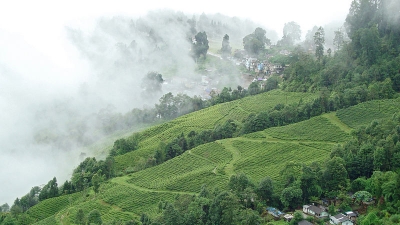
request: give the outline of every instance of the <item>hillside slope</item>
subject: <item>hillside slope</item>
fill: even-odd
[[[301,98],[304,102],[310,101],[318,96],[317,94],[309,93],[301,93],[285,92],[278,90],[272,91],[217,105],[185,115],[166,123],[152,127],[140,133],[141,135],[139,149],[115,158],[117,170],[122,170],[130,167],[134,167],[141,160],[147,160],[149,156],[152,156],[157,148],[160,142],[167,142],[175,138],[183,132],[186,134],[193,130],[197,132],[208,129],[213,129],[217,124],[221,124],[230,119],[238,121],[241,121],[251,113],[258,113],[262,111],[266,111],[271,109],[278,104],[288,104],[300,102]]]
[[[357,117],[361,112],[364,118],[379,119],[376,113],[370,107],[393,108],[393,104],[398,104],[398,100],[373,101],[368,102],[346,109],[312,118],[298,123],[280,127],[275,127],[234,138],[221,140],[199,146],[188,151],[164,163],[126,176],[118,177],[103,183],[97,196],[90,188],[84,192],[46,200],[31,208],[27,213],[40,224],[73,224],[78,209],[83,209],[86,214],[93,209],[98,209],[101,213],[103,222],[110,222],[114,220],[123,220],[138,219],[143,212],[152,217],[159,214],[158,208],[159,202],[172,201],[179,195],[193,196],[200,191],[202,185],[205,184],[210,188],[226,189],[230,176],[237,173],[243,172],[254,182],[258,182],[267,175],[275,180],[280,180],[280,172],[288,162],[309,164],[313,162],[324,162],[329,156],[330,151],[335,144],[342,143],[351,139],[350,132],[352,128],[359,126],[350,118]],[[212,127],[217,122],[228,118],[234,110],[252,101],[257,102],[262,98],[274,96],[273,92],[218,106],[206,109],[211,115],[207,121],[207,112],[201,111],[181,117],[176,120],[152,128],[145,131],[148,135],[147,143],[151,144],[149,140],[156,140],[151,134],[157,137],[163,137],[166,141],[168,136],[173,137],[181,132],[179,125],[190,123],[199,129]],[[276,102],[278,98],[269,102],[272,107]],[[367,123],[365,119],[360,125]],[[263,109],[267,109],[268,102]],[[203,125],[201,118],[205,121]]]

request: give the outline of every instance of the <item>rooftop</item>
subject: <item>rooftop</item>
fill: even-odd
[[[313,225],[313,224],[306,220],[301,220],[303,221],[298,222],[298,225]]]
[[[349,219],[347,216],[341,213],[334,216],[339,222],[341,222],[348,221]]]

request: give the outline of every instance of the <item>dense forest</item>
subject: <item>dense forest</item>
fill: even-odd
[[[348,108],[366,101],[399,98],[400,88],[400,2],[395,0],[353,0],[345,24],[345,30],[335,30],[334,49],[325,49],[325,33],[322,27],[318,28],[310,40],[299,42],[298,25],[294,22],[285,25],[284,35],[274,48],[290,50],[292,54],[274,60],[288,65],[282,76],[272,76],[261,86],[255,81],[246,89],[240,86],[236,88],[227,87],[207,100],[194,96],[166,93],[153,108],[135,109],[124,115],[118,114],[101,127],[109,133],[138,123],[149,124],[167,121],[198,110],[280,88],[288,92],[315,92],[319,96],[311,101],[300,101],[294,104],[278,104],[271,110],[250,115],[241,121],[229,120],[210,129],[199,132],[194,130],[180,135],[169,142],[161,142],[148,159],[142,169],[156,166],[176,157],[197,146],[219,140],[236,137],[274,127],[297,123],[326,113]],[[359,205],[358,224],[400,224],[400,110],[389,118],[371,121],[368,125],[355,128],[351,133],[351,139],[342,144],[335,145],[330,153],[329,159],[323,164],[316,162],[309,165],[288,162],[280,173],[281,179],[275,180],[267,176],[258,183],[252,182],[244,172],[231,176],[225,191],[203,185],[199,193],[193,196],[177,195],[173,202],[160,200],[158,206],[159,216],[152,218],[145,213],[136,221],[115,221],[111,224],[266,224],[274,220],[264,212],[267,205],[289,211],[297,209],[303,205],[323,199],[329,201],[329,213],[350,211],[354,205]],[[115,141],[106,159],[87,158],[74,170],[71,179],[59,185],[55,177],[42,187],[35,187],[23,197],[16,199],[11,207],[5,204],[0,207],[0,224],[32,224],[32,220],[26,211],[43,200],[84,191],[90,188],[97,194],[101,184],[114,177],[133,173],[139,170],[116,170],[115,157],[137,150],[141,138],[140,133]],[[273,53],[274,49],[265,47],[272,43],[265,35],[265,30],[259,28],[243,38],[243,47],[248,54],[262,58]],[[199,63],[206,57],[208,48],[207,33],[196,31],[191,56]],[[158,90],[163,80],[162,75],[157,72],[149,72],[141,82],[150,93]],[[80,211],[76,218],[76,224],[101,224],[100,212],[94,210],[87,215]],[[222,43],[221,52],[230,56],[229,35],[221,36]],[[296,224],[304,218],[296,212],[290,224]],[[324,220],[310,217],[306,219],[316,224],[326,224]],[[196,21],[189,19],[188,26],[195,29]],[[367,206],[373,200],[375,204]],[[348,37],[346,42],[344,31]]]

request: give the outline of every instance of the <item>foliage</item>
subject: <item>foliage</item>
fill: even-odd
[[[39,200],[41,201],[50,198],[56,197],[60,194],[59,193],[58,187],[57,180],[55,177],[47,183],[41,190],[39,196]]]
[[[272,197],[274,193],[274,187],[272,179],[270,177],[266,177],[262,179],[257,187],[256,191],[262,200],[267,201],[267,202],[272,200]]]
[[[75,223],[79,225],[85,225],[86,223],[86,218],[84,213],[82,209],[79,209],[77,215],[76,213]]]
[[[101,215],[99,211],[97,209],[93,209],[95,210],[90,211],[87,218],[89,224],[94,224],[101,225],[102,223]]]
[[[347,143],[341,148],[338,149],[338,155],[346,160],[346,168],[349,173],[351,179],[355,179],[359,177],[370,177],[373,173],[374,170],[384,171],[397,170],[400,166],[398,162],[399,153],[399,136],[397,127],[399,126],[399,116],[395,113],[392,117],[380,121],[376,120],[372,121],[367,127],[360,127],[353,131],[354,140]]]
[[[163,81],[162,75],[155,71],[151,71],[153,72],[149,72],[143,77],[141,86],[144,90],[142,93],[143,96],[149,98],[155,97],[156,94],[161,92],[162,90],[162,84],[164,80]]]
[[[316,47],[315,52],[315,56],[317,57],[318,61],[322,61],[321,60],[324,54],[324,49],[325,37],[325,33],[323,28],[321,27],[320,26],[314,36],[314,43]]]
[[[278,45],[283,46],[293,46],[296,41],[300,41],[301,36],[301,32],[300,25],[293,21],[284,24],[283,32],[283,36],[281,40],[279,42],[278,40]]]
[[[207,35],[205,31],[201,32],[198,32],[195,36],[195,41],[192,45],[193,56],[197,59],[201,57],[199,56],[203,56],[205,58],[206,58],[208,49],[209,49],[209,42],[207,38]]]
[[[280,199],[282,203],[286,208],[290,207],[291,208],[295,208],[301,204],[302,196],[302,191],[300,188],[294,186],[290,187],[284,188],[281,194]]]
[[[230,56],[231,54],[232,47],[230,46],[229,41],[229,35],[225,34],[223,38],[221,50],[220,50],[222,54],[223,57]]]
[[[137,135],[133,135],[126,139],[124,139],[124,138],[116,140],[114,143],[113,147],[110,151],[109,155],[111,156],[122,155],[128,153],[128,152],[136,150],[138,146],[139,142],[139,136]]]
[[[255,31],[253,33],[248,35],[243,38],[243,44],[244,48],[249,54],[258,55],[260,52],[261,51],[265,49],[265,45],[269,45],[271,44],[269,39],[265,37],[266,32],[265,30],[259,27],[255,29]]]
[[[340,190],[344,188],[345,190],[348,186],[348,175],[345,166],[345,162],[342,158],[336,157],[334,157],[327,162],[326,168],[322,176],[324,186],[323,187],[326,193],[325,194],[330,197],[335,196],[337,196]]]

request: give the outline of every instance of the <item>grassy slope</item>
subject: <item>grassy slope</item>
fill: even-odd
[[[138,218],[144,211],[151,216],[157,215],[157,205],[160,200],[171,201],[179,194],[193,195],[199,191],[202,184],[206,184],[211,187],[225,188],[231,175],[240,172],[244,172],[256,183],[266,175],[279,180],[279,172],[286,162],[310,163],[314,161],[322,162],[328,158],[329,152],[334,144],[348,140],[351,127],[357,126],[352,119],[361,115],[367,118],[378,118],[375,113],[361,105],[334,113],[325,114],[299,123],[286,126],[273,128],[236,138],[222,140],[200,146],[186,152],[182,155],[163,164],[126,176],[116,178],[106,183],[102,184],[100,193],[96,197],[91,191],[88,198],[80,193],[44,201],[31,209],[31,215],[36,214],[35,218],[42,219],[38,224],[48,224],[56,222],[65,224],[72,223],[78,209],[82,208],[86,213],[95,208],[102,212],[102,217],[105,222],[115,219],[127,220],[131,218]],[[175,127],[184,124],[192,124],[191,128],[196,127],[201,131],[201,127],[211,128],[216,122],[224,120],[234,108],[248,106],[246,113],[254,109],[249,102],[259,103],[253,99],[262,97],[265,101],[275,94],[270,93],[269,97],[265,94],[223,105],[210,108],[184,116],[173,121],[147,130],[149,139],[158,140],[151,135],[166,138],[168,134],[172,138],[182,131],[176,131]],[[397,100],[390,100],[380,103],[381,108],[390,108]],[[59,201],[60,208],[54,209],[50,206]],[[273,106],[279,99],[268,104]],[[209,118],[204,111],[212,113]],[[69,198],[68,205],[64,200]],[[385,113],[388,117],[392,112]],[[257,104],[258,109],[263,107]],[[201,120],[206,120],[202,125]],[[378,102],[372,102],[372,106]],[[364,107],[364,111],[359,110]],[[37,214],[33,212],[42,212]]]
[[[192,130],[199,131],[207,129],[213,129],[216,124],[220,124],[229,119],[240,121],[251,113],[256,113],[270,109],[279,103],[285,103],[287,98],[287,104],[298,102],[301,98],[306,101],[316,98],[316,94],[304,93],[288,93],[277,90],[269,92],[226,103],[221,104],[182,116],[172,121],[158,125],[141,132],[142,136],[139,149],[121,156],[116,157],[117,170],[121,170],[130,167],[135,166],[139,160],[146,160],[148,157],[153,155],[160,142],[167,142],[172,139],[177,137],[182,132],[186,134]]]

